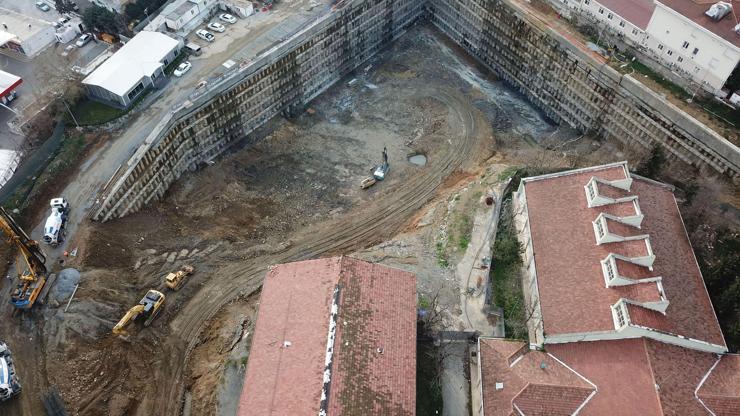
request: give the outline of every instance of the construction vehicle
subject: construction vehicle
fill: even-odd
[[[382,181],[385,177],[390,167],[389,168],[387,150],[385,146],[382,153],[383,160],[382,164],[374,167],[373,172],[373,177],[378,181]]]
[[[387,150],[385,146],[382,153],[383,162],[379,165],[374,166],[371,170],[372,176],[363,179],[360,185],[361,189],[367,189],[374,185],[379,181],[382,181],[385,177],[390,167],[388,161]]]
[[[50,201],[51,212],[45,223],[43,241],[47,244],[56,247],[59,243],[63,241],[65,227],[68,219],[69,205],[64,198],[55,198]]]
[[[15,221],[10,216],[4,208],[0,207],[0,228],[9,240],[11,244],[19,250],[20,254],[24,261],[23,262],[17,261],[16,265],[19,271],[19,281],[18,285],[11,295],[11,303],[16,307],[20,309],[29,309],[34,305],[46,282],[47,276],[47,269],[45,265],[46,258],[38,244],[35,240],[31,240],[28,236]],[[20,268],[24,263],[26,267],[22,272]]]
[[[189,265],[185,265],[182,269],[178,271],[173,273],[169,273],[165,278],[165,282],[167,287],[172,290],[176,291],[184,284],[185,278],[194,272],[194,267]]]
[[[15,370],[14,363],[11,356],[11,352],[9,348],[5,343],[0,341],[0,402],[5,401],[19,394],[22,389],[20,381]]]
[[[131,308],[126,313],[114,327],[112,331],[114,335],[126,335],[127,333],[125,329],[131,322],[141,318],[145,318],[144,325],[148,327],[161,310],[165,300],[165,295],[157,290],[150,289],[138,304]]]

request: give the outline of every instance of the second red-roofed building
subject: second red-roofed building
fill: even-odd
[[[530,316],[527,341],[481,338],[473,360],[479,372],[472,387],[474,396],[480,397],[475,415],[594,415],[626,416],[691,415],[727,416],[740,414],[740,357],[728,351],[674,197],[673,187],[630,173],[626,162],[605,165],[522,179],[513,199],[524,264],[522,274],[526,308]]]
[[[414,416],[416,403],[416,278],[412,273],[347,257],[336,257],[277,265],[268,272],[263,287],[255,330],[237,415],[242,416],[290,415],[295,416],[373,415]]]

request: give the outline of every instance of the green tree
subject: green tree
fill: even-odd
[[[116,34],[121,31],[122,26],[118,15],[106,8],[93,3],[92,5],[83,12],[82,18],[84,25],[88,28],[101,32]]]
[[[54,0],[56,10],[60,13],[67,13],[74,12],[74,5],[71,0]]]

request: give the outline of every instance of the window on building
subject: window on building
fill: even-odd
[[[668,56],[672,56],[673,52],[669,50],[667,53]]]
[[[682,48],[687,49],[689,45],[689,42],[685,41],[684,41],[682,45]]]
[[[596,221],[596,226],[598,234],[598,237],[601,238],[604,236],[604,229],[601,221],[599,220],[600,221]],[[614,277],[612,276],[610,276],[610,279]],[[609,267],[608,263],[607,266],[608,267]]]
[[[609,261],[607,261],[605,265],[608,280],[610,281],[614,279],[614,273],[611,262]]]
[[[632,32],[633,35],[637,35],[638,34],[638,30],[637,29],[633,29]]]
[[[592,200],[595,198],[596,194],[594,187],[594,183],[593,181],[587,186],[589,194],[589,195]]]
[[[677,60],[679,62],[683,62],[683,58],[682,57],[678,57]]]
[[[692,53],[693,55],[697,55],[699,51],[699,49],[698,48],[694,48],[693,52]]]
[[[604,9],[603,8],[599,8],[599,10],[598,10],[600,14],[603,14],[604,13]]]
[[[659,44],[658,47],[659,50],[663,50],[664,46],[661,44]]]
[[[625,23],[624,21],[620,21],[619,26],[621,27],[625,27]]]
[[[625,314],[623,308],[623,303],[619,303],[614,306],[614,308],[615,314],[617,319],[618,327],[621,328],[625,326],[627,322],[626,321]]]
[[[613,18],[613,14],[612,13],[608,13],[607,17],[608,19],[612,19]]]

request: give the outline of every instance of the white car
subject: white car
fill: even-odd
[[[217,22],[212,22],[207,25],[207,28],[216,32],[222,33],[226,30],[225,26]]]
[[[192,65],[189,61],[185,61],[180,64],[175,70],[173,74],[177,77],[181,77],[191,69]]]
[[[236,23],[237,21],[237,19],[233,16],[229,14],[224,13],[219,15],[219,19],[227,23],[232,24]]]
[[[50,10],[50,6],[44,2],[39,1],[35,3],[36,7],[42,11],[47,12]]]
[[[92,35],[87,33],[82,35],[81,35],[75,43],[77,47],[81,48],[92,40]]]
[[[215,40],[215,36],[211,33],[205,30],[201,29],[196,32],[197,36],[202,39],[208,42],[212,42]]]

